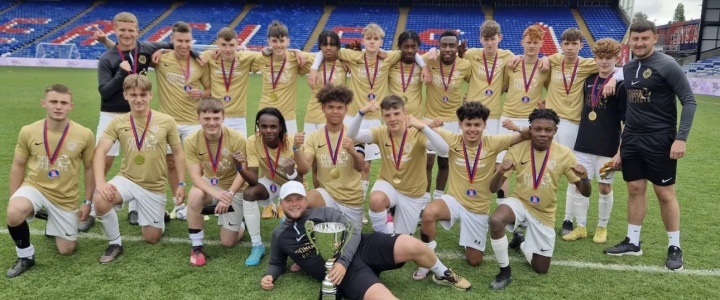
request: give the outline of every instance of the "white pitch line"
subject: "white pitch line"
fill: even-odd
[[[720,277],[720,269],[686,269],[679,271],[672,271],[660,266],[636,265],[606,264],[584,261],[562,260],[553,260],[551,265],[583,269],[590,269],[616,271],[624,271],[622,272],[632,271],[646,273],[675,273],[684,275],[705,276],[715,276]],[[465,256],[463,252],[459,251],[440,251],[437,254],[440,259],[447,260],[464,260]],[[163,237],[160,242],[178,244],[190,244],[189,238],[167,237]],[[79,233],[79,238],[106,240],[105,235],[94,233]],[[144,241],[143,236],[122,236],[123,241],[140,242]],[[220,241],[216,240],[205,240],[204,245],[220,245]],[[32,229],[31,235],[44,235],[45,231]],[[242,241],[237,245],[249,248],[253,245],[249,242]],[[494,256],[488,255],[484,257],[484,261],[495,261]],[[0,234],[8,234],[7,228],[0,228]],[[525,261],[524,259],[512,257],[509,260],[516,261]],[[269,243],[264,243],[265,247],[269,247]]]

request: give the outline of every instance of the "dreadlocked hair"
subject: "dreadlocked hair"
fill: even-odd
[[[256,115],[255,128],[257,133],[259,130],[259,123],[261,116],[266,115],[275,116],[279,121],[280,125],[279,140],[279,144],[281,148],[284,143],[287,135],[287,129],[285,120],[281,112],[277,108],[273,107],[267,107],[258,111]],[[262,141],[259,138],[258,141]]]

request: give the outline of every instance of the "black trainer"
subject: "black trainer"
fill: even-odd
[[[504,199],[505,197],[505,195],[504,190],[500,189],[501,190],[498,190],[496,194],[498,199]]]
[[[635,245],[631,243],[629,237],[626,237],[623,241],[616,245],[608,248],[604,250],[604,253],[609,255],[616,256],[622,256],[626,255],[635,256],[639,256],[643,254],[641,247],[642,242],[638,243],[641,245]],[[669,255],[668,258],[669,260]]]
[[[676,246],[670,246],[669,248],[668,246],[668,251],[666,263],[666,268],[667,268],[674,271],[683,269],[683,259],[682,252],[681,248],[680,248]]]
[[[171,220],[169,213],[166,210],[164,217],[164,223],[169,223]]]
[[[12,278],[18,276],[30,268],[35,264],[34,256],[29,256],[31,257],[23,258],[18,258],[12,267],[5,273],[8,278]]]
[[[568,234],[574,230],[573,222],[569,220],[564,220],[562,224],[562,228],[560,236],[564,236]]]
[[[490,283],[490,288],[494,290],[501,290],[505,288],[508,284],[510,284],[512,280],[511,275],[511,270],[510,266],[506,266],[508,267],[501,267],[499,272],[496,276],[493,282]]]
[[[138,220],[138,212],[136,211],[130,211],[128,214],[128,223],[131,225],[135,226],[139,225]]]
[[[510,250],[511,249],[517,250],[519,249],[522,242],[524,242],[524,236],[521,231],[518,229],[513,232],[513,237],[508,246]]]

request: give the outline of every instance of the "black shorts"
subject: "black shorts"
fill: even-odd
[[[361,242],[353,259],[347,270],[342,282],[338,287],[339,293],[344,297],[350,299],[362,299],[369,288],[376,283],[381,283],[379,276],[381,272],[401,268],[403,267],[404,263],[396,264],[394,258],[394,246],[399,235],[391,235],[383,233],[362,234]]]
[[[638,135],[623,133],[621,148],[622,170],[624,180],[628,182],[637,180],[646,179],[658,186],[665,186],[674,185],[676,178],[677,160],[670,158],[670,151],[676,136],[676,132],[666,132],[648,135]]]

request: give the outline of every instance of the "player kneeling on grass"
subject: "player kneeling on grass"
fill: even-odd
[[[408,235],[390,235],[378,232],[362,235],[355,229],[343,250],[342,254],[338,257],[328,275],[330,280],[337,285],[339,294],[348,299],[395,299],[391,292],[381,282],[379,276],[381,272],[400,268],[408,261],[412,261],[421,266],[431,269],[435,274],[437,283],[452,286],[461,290],[468,290],[472,286],[468,281],[443,265],[434,253],[420,241]],[[287,258],[289,257],[311,276],[319,281],[326,276],[325,262],[310,243],[305,230],[305,222],[311,220],[316,223],[335,222],[345,224],[349,221],[341,212],[332,208],[324,207],[309,209],[304,186],[299,182],[287,182],[280,190],[281,201],[286,217],[285,222],[273,230],[271,245],[271,255],[266,274],[261,281],[261,287],[266,290],[272,290],[279,276],[285,272]]]
[[[223,103],[217,98],[205,98],[200,101],[197,109],[199,124],[203,127],[189,136],[185,141],[184,146],[188,169],[193,185],[188,194],[188,203],[187,218],[189,234],[192,245],[190,263],[195,266],[203,266],[207,261],[203,250],[204,224],[202,213],[203,207],[210,204],[215,204],[215,213],[219,214],[218,225],[222,225],[220,232],[220,238],[222,246],[231,247],[238,243],[244,232],[242,227],[243,213],[242,209],[243,201],[241,188],[245,182],[236,171],[233,153],[245,153],[246,141],[242,134],[223,125],[225,117]],[[235,211],[228,212],[230,205]]]
[[[531,140],[519,143],[509,149],[500,168],[495,174],[490,184],[490,189],[493,193],[500,189],[507,177],[513,172],[517,172],[515,189],[512,197],[506,198],[496,209],[490,217],[491,244],[501,269],[495,279],[490,285],[490,289],[501,290],[511,282],[511,273],[508,254],[508,242],[505,232],[506,225],[514,230],[521,224],[527,224],[527,229],[524,242],[520,244],[520,248],[536,273],[546,274],[549,269],[555,242],[554,226],[557,203],[556,195],[560,177],[564,174],[570,183],[574,184],[584,197],[591,195],[591,187],[585,168],[576,162],[573,152],[568,148],[554,141],[553,138],[558,129],[559,117],[552,109],[535,109],[529,117]]]
[[[97,217],[110,244],[100,259],[100,263],[109,263],[119,256],[123,251],[117,215],[113,208],[119,208],[124,202],[137,201],[139,222],[145,242],[156,243],[161,239],[165,226],[164,220],[166,199],[165,188],[168,179],[165,155],[168,144],[172,150],[178,178],[185,178],[185,158],[180,139],[176,122],[168,115],[150,109],[149,102],[152,98],[152,84],[146,76],[131,74],[125,78],[123,85],[125,99],[130,103],[131,112],[117,116],[110,122],[98,144],[93,159],[93,167],[97,188],[94,196]],[[115,140],[119,140],[123,154],[119,173],[107,183],[104,174],[106,155]],[[185,195],[185,184],[181,181],[174,194],[176,205],[182,203]]]
[[[6,276],[11,278],[20,275],[35,264],[35,250],[30,241],[30,232],[27,221],[32,221],[36,213],[43,211],[47,213],[46,235],[54,236],[58,251],[63,255],[69,255],[75,252],[78,229],[78,211],[77,200],[79,192],[80,164],[84,166],[85,178],[85,199],[91,199],[94,188],[93,173],[91,162],[95,142],[93,132],[69,119],[68,114],[74,107],[71,91],[63,85],[55,84],[46,88],[41,104],[47,111],[46,118],[23,127],[19,133],[9,179],[9,191],[11,195],[7,208],[7,225],[9,233],[15,244],[18,258],[13,266],[7,271]],[[85,200],[80,209],[80,220],[86,220],[90,211],[91,200]]]

